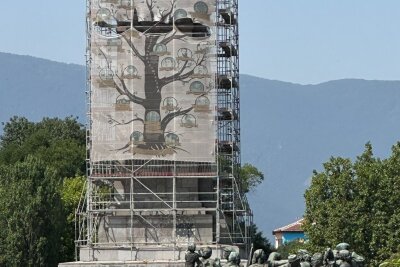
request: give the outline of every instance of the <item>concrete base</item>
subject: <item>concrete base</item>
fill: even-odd
[[[178,247],[174,250],[172,247],[150,246],[132,249],[127,247],[123,248],[124,247],[94,248],[84,247],[80,249],[80,262],[105,262],[110,261],[121,262],[133,261],[144,262],[163,261],[167,262],[176,261],[184,261],[187,248],[187,246],[183,247]],[[210,246],[212,249],[212,258],[222,258],[223,252],[223,247]],[[198,245],[197,251],[207,246]],[[239,251],[239,247],[233,247],[235,251]]]
[[[178,260],[176,261],[184,260],[186,249],[178,249],[174,251],[170,248],[154,247],[150,247],[140,248],[132,250],[130,248],[116,247],[112,247],[108,248],[98,248],[94,249],[90,248],[80,248],[80,261],[86,262],[97,261],[140,261],[146,262],[157,261],[167,261]]]
[[[80,262],[60,263],[58,267],[184,267],[185,263],[184,259],[187,247],[174,250],[170,248],[156,247],[147,247],[142,249],[133,250],[126,248],[103,248],[99,249],[81,248],[80,253]],[[224,246],[209,246],[213,249],[212,258],[222,258]],[[239,252],[239,248],[234,246],[230,247]],[[248,260],[242,260],[241,263],[245,265]],[[198,250],[206,246],[197,246]],[[221,262],[225,262],[223,259]]]
[[[76,262],[66,263],[62,263],[57,267],[185,267],[185,262],[183,261],[154,261],[150,262],[142,261],[132,261],[124,262],[116,261],[114,262]],[[247,260],[242,260],[240,265],[246,266],[247,264]],[[225,261],[221,261],[221,263],[225,263]]]
[[[114,262],[108,261],[109,262],[103,261],[105,262],[81,262],[63,263],[59,264],[59,267],[185,267],[185,262],[183,261],[155,261],[151,262],[143,261],[129,261],[125,262],[119,261],[112,261]]]

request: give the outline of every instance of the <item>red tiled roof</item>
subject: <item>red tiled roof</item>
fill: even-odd
[[[304,219],[303,218],[295,222],[285,226],[279,228],[274,230],[273,233],[274,234],[278,232],[303,232],[302,227],[301,227],[303,223]]]

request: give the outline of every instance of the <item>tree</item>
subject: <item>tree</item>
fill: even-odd
[[[260,171],[254,166],[246,162],[239,170],[243,193],[247,193],[254,190],[264,179],[264,174]],[[249,235],[251,238],[251,242],[253,245],[254,251],[258,249],[263,249],[267,255],[273,251],[273,247],[268,239],[264,236],[263,232],[259,230],[256,224],[252,223],[249,229]]]
[[[393,254],[390,258],[386,260],[380,265],[378,266],[383,267],[399,267],[400,265],[400,253],[395,253],[397,254]]]
[[[60,238],[64,225],[62,204],[59,192],[59,188],[60,184],[53,169],[49,168],[40,160],[30,156],[23,162],[18,162],[13,165],[1,167],[0,174],[0,240],[0,265],[9,266],[57,266],[61,242]]]
[[[34,123],[28,121],[26,118],[22,117],[15,116],[11,118],[9,122],[5,123],[4,128],[4,132],[2,136],[0,138],[1,144],[1,148],[12,145],[12,144],[16,145],[20,145],[24,142],[26,137],[30,135],[33,131],[34,127]]]
[[[78,176],[73,178],[64,179],[63,184],[61,188],[61,197],[66,218],[66,224],[64,229],[61,253],[64,256],[62,261],[65,262],[74,260],[75,248],[75,214],[79,204],[83,195],[84,197],[86,177],[82,176]]]
[[[300,249],[305,249],[305,244],[299,240],[293,240],[278,247],[277,252],[281,254],[282,259],[287,259],[289,255],[295,254],[296,256]]]
[[[137,11],[134,7],[133,17],[130,17],[130,12],[120,12],[128,7],[114,5],[102,7],[98,10],[96,27],[97,31],[108,36],[113,34],[122,39],[129,46],[129,52],[134,58],[136,67],[132,65],[122,67],[118,70],[112,69],[108,53],[100,44],[99,50],[107,64],[107,68],[101,70],[99,75],[105,79],[112,79],[114,88],[120,95],[116,105],[123,105],[132,103],[136,106],[135,110],[144,109],[144,118],[137,115],[129,121],[120,121],[109,114],[109,123],[115,126],[127,125],[136,122],[143,123],[143,132],[136,132],[137,143],[127,140],[128,144],[118,150],[138,154],[162,156],[176,153],[177,148],[174,142],[167,142],[166,133],[171,139],[178,140],[178,134],[166,131],[168,124],[178,117],[188,114],[195,109],[195,105],[180,107],[178,101],[172,97],[163,98],[162,94],[167,86],[175,82],[188,83],[196,78],[208,79],[211,83],[211,75],[205,74],[208,49],[207,44],[202,46],[199,44],[195,52],[185,47],[178,49],[176,57],[177,61],[172,57],[168,56],[167,46],[174,41],[176,45],[182,45],[197,37],[207,39],[210,35],[208,27],[195,22],[188,18],[179,18],[172,13],[176,6],[176,0],[172,0],[169,7],[161,7],[162,3],[152,0],[146,0],[147,8],[147,14],[141,14],[141,22]],[[141,79],[144,75],[144,97],[139,96],[128,82],[137,79]],[[206,96],[208,92],[204,90],[204,84],[197,82],[198,92],[192,96],[198,95],[197,102],[210,105]],[[162,118],[161,106],[165,101],[167,114]],[[164,70],[173,74],[163,76],[159,73]],[[138,65],[143,70],[142,77],[138,72]],[[195,122],[190,122],[194,125],[189,127],[194,127]],[[143,44],[143,49],[138,46]],[[192,114],[190,118],[196,118]]]
[[[363,154],[358,157],[354,163],[348,159],[338,158],[332,158],[325,164],[322,172],[314,172],[311,185],[305,194],[306,206],[304,230],[309,238],[310,246],[315,250],[322,250],[327,246],[333,247],[340,242],[346,242],[352,245],[352,249],[365,257],[368,263],[376,266],[397,251],[400,240],[400,231],[398,226],[400,222],[400,209],[398,203],[400,203],[400,143],[392,147],[392,155],[387,159],[381,160],[374,157],[371,144],[367,143]]]
[[[340,242],[354,243],[352,232],[354,228],[354,218],[350,215],[354,214],[354,173],[350,159],[336,158],[331,158],[330,161],[324,164],[324,171],[319,173],[314,171],[310,188],[306,190],[305,196],[306,200],[306,208],[304,229],[312,243],[317,246],[318,249],[322,249],[327,246],[333,247]]]
[[[0,163],[7,164],[12,164],[23,161],[29,155],[33,155],[41,159],[56,170],[61,178],[68,177],[74,177],[76,173],[81,174],[85,172],[85,138],[86,134],[82,125],[78,123],[76,118],[68,117],[62,120],[57,118],[45,118],[41,121],[36,123],[28,121],[25,117],[14,117],[4,126],[4,132],[0,139]]]
[[[257,226],[253,223],[254,224],[251,224],[249,231],[251,239],[251,243],[253,244],[254,251],[258,249],[263,249],[267,256],[269,254],[273,251],[273,248],[270,242],[264,235],[262,231],[259,231]]]
[[[255,189],[258,185],[262,183],[264,179],[264,174],[260,171],[254,166],[248,163],[245,163],[240,169],[240,179],[242,183],[243,187],[242,190],[246,193]]]
[[[82,178],[68,178],[85,172],[85,131],[76,118],[68,117],[64,119],[52,118],[45,118],[39,122],[30,122],[25,118],[13,117],[5,126],[0,145],[0,228],[6,230],[0,232],[0,239],[5,241],[0,243],[0,265],[21,266],[54,266],[60,261],[70,261],[74,259],[74,229],[73,216],[76,206],[76,198],[80,196],[82,190],[81,185]],[[31,233],[35,236],[28,240],[24,240],[24,235]]]
[[[387,185],[387,177],[383,176],[385,165],[381,160],[374,158],[371,144],[366,144],[364,153],[357,158],[353,165],[355,176],[355,183],[354,188],[355,194],[354,209],[355,218],[354,233],[354,244],[360,252],[367,253],[373,264],[379,264],[373,260],[382,257],[382,251],[380,247],[385,245],[387,241],[385,231],[386,233],[387,221],[390,218],[385,218],[390,212],[386,202],[384,192]]]

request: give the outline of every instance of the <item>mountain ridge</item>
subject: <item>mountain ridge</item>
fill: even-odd
[[[53,116],[58,116],[77,115],[81,117],[86,113],[81,111],[85,108],[85,67],[74,64],[60,63],[43,59],[27,56],[15,55],[7,53],[0,53],[0,122],[8,121],[10,115],[28,116],[32,120],[40,120],[44,115]],[[45,110],[49,110],[51,114],[46,114]],[[35,100],[34,106],[30,101]]]
[[[42,58],[34,56],[29,55],[15,54],[11,53],[3,52],[0,51],[0,55],[3,61],[4,57],[5,56],[9,56],[13,58],[13,60],[20,59],[26,60],[27,59],[31,59],[43,62],[45,62],[49,63],[49,62],[53,63],[57,63],[67,65],[80,67],[84,67],[84,66],[79,64],[73,63],[62,62],[54,60]]]
[[[241,79],[245,78],[250,78],[254,80],[258,80],[271,82],[275,82],[278,84],[293,86],[302,86],[306,87],[311,86],[318,86],[332,84],[337,84],[345,82],[350,82],[354,81],[359,82],[382,82],[393,83],[397,83],[400,81],[394,80],[384,80],[372,79],[352,78],[343,78],[326,81],[318,83],[303,84],[294,82],[283,81],[274,79],[270,79],[256,76],[249,74],[241,74]]]

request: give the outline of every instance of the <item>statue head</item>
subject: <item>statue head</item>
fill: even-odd
[[[311,266],[314,267],[321,267],[323,264],[323,257],[322,253],[316,253],[312,256],[311,261]]]
[[[240,256],[238,252],[234,251],[232,251],[229,256],[228,258],[228,262],[230,263],[234,263],[239,264],[240,262]]]
[[[288,257],[288,260],[289,266],[300,266],[300,257],[299,259],[298,255],[294,254],[290,254]]]
[[[350,262],[351,260],[351,253],[347,250],[341,250],[338,252],[338,256],[337,256],[339,260]]]
[[[311,262],[311,257],[310,253],[307,250],[303,249],[299,249],[301,250],[298,250],[297,254],[300,260],[303,261]]]
[[[335,255],[334,251],[330,248],[327,248],[325,252],[324,253],[323,258],[323,262],[333,262],[335,259]]]
[[[281,259],[281,254],[277,252],[273,252],[269,255],[268,260],[269,262],[276,261],[282,260]]]
[[[336,246],[336,250],[340,251],[343,250],[350,250],[350,245],[347,243],[340,243]]]
[[[231,247],[224,247],[223,251],[224,249],[223,258],[227,260],[228,260],[230,255],[233,250]]]
[[[229,255],[228,258],[228,262],[234,262],[236,258],[236,252],[232,251]]]
[[[238,265],[240,265],[241,259],[239,253],[237,253],[236,258],[235,264],[236,263]]]
[[[352,261],[357,267],[361,267],[364,266],[365,258],[363,256],[356,254],[358,253],[352,252],[351,256],[352,260]]]
[[[264,251],[261,249],[259,249],[254,252],[252,260],[252,264],[259,263],[261,264],[265,262],[266,255]]]
[[[211,257],[212,253],[212,249],[209,247],[207,247],[203,249],[202,252],[202,257],[205,259],[209,259]]]
[[[193,252],[195,252],[196,248],[196,245],[193,243],[192,243],[188,245],[188,251]]]

